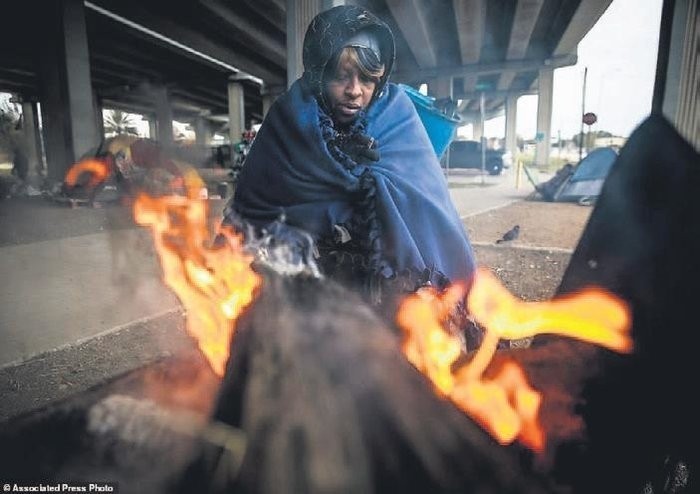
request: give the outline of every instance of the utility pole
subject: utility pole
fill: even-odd
[[[580,119],[581,123],[580,129],[579,150],[579,163],[582,159],[582,157],[584,134],[584,125],[583,116],[585,113],[585,105],[586,87],[587,71],[587,67],[585,67],[584,72],[583,82],[582,101],[582,107]]]
[[[480,117],[482,133],[480,140],[481,156],[481,184],[484,185],[485,181],[484,175],[485,173],[486,155],[484,130],[485,112],[485,97],[484,92],[480,92]]]

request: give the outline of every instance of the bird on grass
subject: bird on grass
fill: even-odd
[[[496,243],[499,244],[503,242],[510,241],[514,240],[518,238],[520,229],[519,225],[516,225],[503,235],[501,239],[497,240]]]

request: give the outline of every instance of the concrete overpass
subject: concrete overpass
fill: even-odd
[[[166,145],[172,142],[172,119],[193,122],[200,143],[206,143],[213,128],[227,123],[233,140],[253,121],[260,121],[273,98],[301,73],[301,44],[308,21],[319,11],[343,2],[336,0],[194,0],[186,3],[161,0],[12,0],[4,3],[6,26],[0,33],[0,90],[16,93],[23,103],[29,142],[37,142],[37,102],[41,102],[49,179],[60,180],[69,164],[100,141],[102,106],[146,114],[152,121],[152,134]],[[460,109],[463,120],[475,122],[476,135],[480,134],[479,102],[483,94],[486,117],[506,113],[506,146],[515,148],[516,99],[523,94],[539,94],[538,131],[543,138],[537,154],[539,162],[547,161],[552,107],[553,69],[576,63],[576,46],[613,0],[356,0],[385,20],[394,30],[397,47],[395,80],[415,85],[426,82],[432,95],[463,100]]]

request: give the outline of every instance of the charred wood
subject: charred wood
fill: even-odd
[[[192,464],[179,492],[263,492],[267,493],[316,492],[545,492],[543,485],[526,467],[526,455],[514,448],[504,448],[449,402],[437,396],[427,381],[402,356],[398,335],[354,294],[331,282],[307,278],[287,278],[267,273],[263,293],[240,322],[232,346],[231,356],[213,418],[244,430],[248,437],[248,450],[234,483],[216,486],[210,481],[212,468],[220,468],[218,459],[203,457]]]

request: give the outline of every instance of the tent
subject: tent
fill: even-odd
[[[610,170],[618,155],[615,150],[609,147],[595,149],[580,161],[571,177],[560,190],[556,200],[561,201],[579,201],[585,198],[593,199],[599,196],[604,182]]]
[[[614,148],[606,147],[593,150],[582,160],[575,167],[569,164],[560,169],[553,178],[542,184],[536,185],[536,189],[546,201],[575,202],[592,202],[599,196],[604,182],[610,170],[618,155]]]

